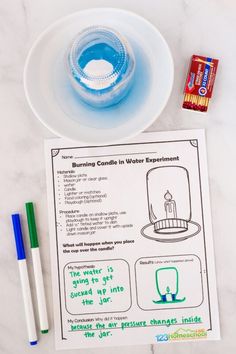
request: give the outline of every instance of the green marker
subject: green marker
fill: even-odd
[[[25,203],[26,209],[28,226],[30,241],[32,256],[34,273],[35,279],[38,307],[41,333],[48,333],[48,329],[49,329],[47,312],[46,303],[45,292],[43,278],[41,262],[39,249],[39,245],[36,225],[34,211],[34,206],[32,202]]]

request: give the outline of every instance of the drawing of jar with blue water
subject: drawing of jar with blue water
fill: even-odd
[[[176,303],[183,302],[186,298],[179,299],[177,296],[179,291],[179,276],[177,268],[173,267],[163,267],[165,268],[160,268],[156,270],[155,274],[156,286],[157,291],[160,298],[157,300],[153,300],[153,303],[157,304]]]

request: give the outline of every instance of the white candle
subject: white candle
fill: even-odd
[[[172,218],[176,219],[177,217],[176,203],[175,202],[172,198],[172,197],[171,193],[167,190],[166,195],[165,193],[164,197],[166,200],[164,204],[164,206],[166,213],[166,218],[168,219],[172,219]]]
[[[166,297],[167,302],[171,302],[172,300],[172,294],[168,293],[167,292]]]

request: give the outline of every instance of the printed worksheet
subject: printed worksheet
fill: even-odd
[[[58,139],[47,140],[45,144],[49,213],[49,220],[54,311],[56,349],[81,348],[135,344],[148,344],[187,341],[197,341],[220,338],[209,193],[206,152],[204,131],[200,130],[187,131],[144,133],[128,142],[102,146],[86,146],[79,143]]]

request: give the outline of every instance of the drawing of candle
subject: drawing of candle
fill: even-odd
[[[175,218],[175,219],[177,218],[177,214],[176,203],[172,198],[172,197],[171,193],[167,190],[167,191],[164,196],[165,200],[164,206],[166,213],[166,219],[170,219]]]
[[[192,210],[189,171],[186,168],[181,166],[172,165],[170,166],[163,166],[155,167],[149,170],[146,175],[146,181],[149,221],[141,230],[142,236],[155,241],[164,242],[177,242],[185,240],[198,234],[201,230],[200,224],[192,219]]]
[[[188,230],[188,222],[191,218],[191,210],[190,189],[188,172],[185,168],[178,166],[167,166],[161,167],[154,168],[148,171],[147,176],[148,204],[149,202],[149,214],[150,220],[154,227],[155,232],[163,234],[171,234],[180,233]],[[178,211],[178,217],[177,214],[177,209]]]
[[[166,291],[167,291],[165,295],[165,298],[167,302],[169,302],[173,300],[173,298],[174,294],[170,293],[170,289],[167,285]]]
[[[165,268],[161,268],[157,269],[155,274],[156,286],[157,291],[160,298],[159,300],[153,300],[154,303],[157,304],[174,303],[181,302],[185,301],[185,297],[181,299],[178,299],[177,296],[179,289],[179,276],[177,268],[173,267],[163,267]]]

